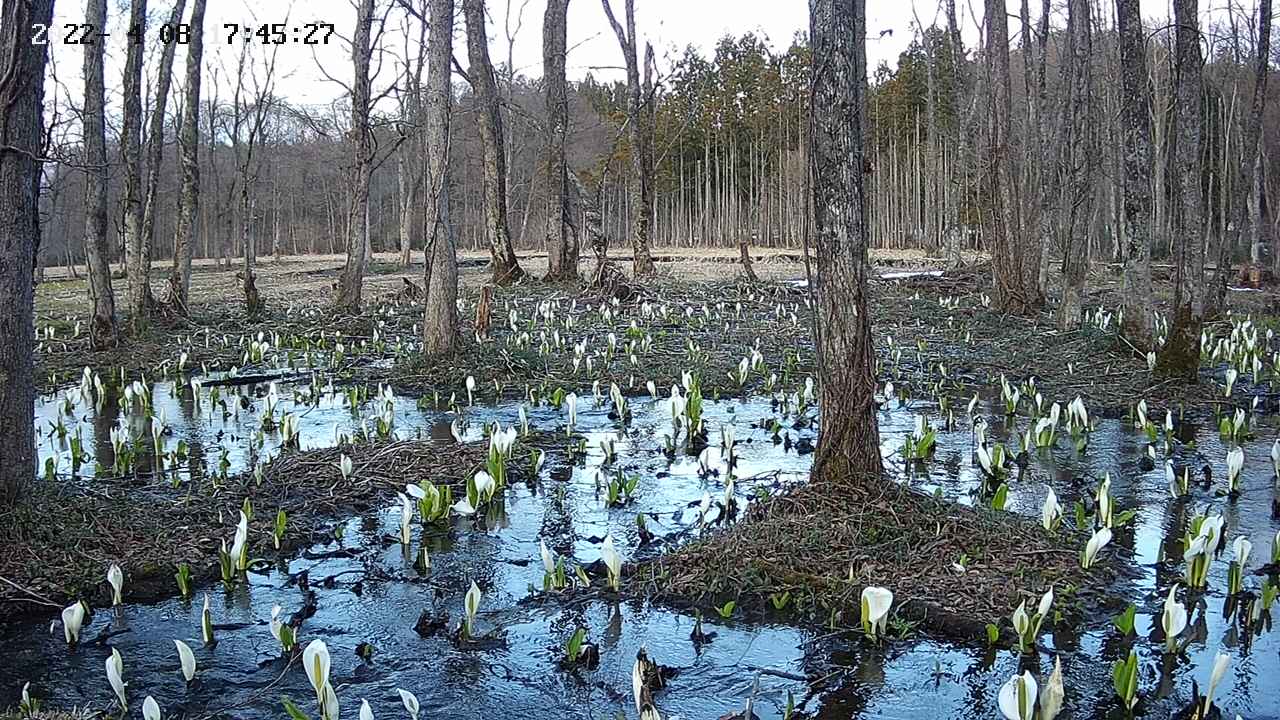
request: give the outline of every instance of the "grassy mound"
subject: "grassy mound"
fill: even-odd
[[[718,605],[732,599],[749,613],[777,612],[775,605],[788,598],[781,612],[799,613],[812,621],[835,626],[857,625],[861,590],[870,585],[884,586],[895,592],[894,613],[900,620],[956,637],[985,639],[987,622],[999,623],[1025,598],[1030,608],[1046,588],[1053,586],[1061,602],[1087,579],[1077,560],[1085,539],[1072,535],[1050,536],[1037,525],[1011,514],[961,506],[929,497],[886,480],[871,483],[809,484],[764,502],[754,504],[738,524],[656,559],[635,574],[636,582],[649,583],[664,599]],[[963,574],[953,564],[964,564]]]

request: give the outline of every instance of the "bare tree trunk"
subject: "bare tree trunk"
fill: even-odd
[[[144,267],[144,261],[150,260],[143,247],[142,155],[141,151],[142,101],[141,77],[146,31],[146,0],[132,0],[123,87],[124,101],[120,153],[124,169],[123,218],[124,241],[131,325],[136,333],[147,326],[150,310],[149,267]]]
[[[632,175],[631,181],[632,229],[633,272],[636,277],[652,275],[656,270],[650,254],[649,235],[652,209],[653,157],[651,153],[653,124],[651,67],[652,61],[652,48],[647,48],[645,69],[649,90],[642,87],[634,13],[634,0],[625,0],[625,28],[616,20],[609,0],[601,0],[604,10],[616,36],[625,60],[628,88],[627,111],[631,146],[630,150]]]
[[[1242,137],[1241,155],[1237,172],[1235,195],[1231,204],[1231,217],[1227,232],[1221,244],[1214,282],[1208,293],[1208,307],[1206,313],[1210,317],[1219,315],[1225,310],[1227,287],[1231,271],[1231,251],[1238,246],[1246,228],[1250,226],[1250,198],[1255,192],[1254,178],[1259,155],[1264,107],[1266,96],[1271,34],[1271,0],[1260,0],[1258,7],[1259,17],[1255,61],[1255,79],[1251,104]],[[1258,243],[1251,243],[1251,264],[1258,264]]]
[[[1012,106],[1010,83],[1009,44],[1006,11],[1003,0],[986,0],[986,9],[988,70],[987,185],[990,208],[984,217],[992,261],[997,306],[1004,312],[1022,315],[1032,314],[1038,304],[1038,264],[1031,256],[1020,218],[1020,202],[1015,190],[1015,173],[1012,166],[1011,129]]]
[[[187,56],[183,113],[178,138],[181,181],[172,273],[169,280],[170,300],[176,311],[185,315],[188,310],[192,258],[196,242],[197,221],[199,217],[199,190],[200,184],[199,153],[199,116],[203,47],[203,29],[206,0],[195,0],[189,24],[191,33]]]
[[[882,469],[874,392],[874,360],[866,293],[868,230],[864,148],[864,95],[866,83],[865,31],[865,0],[810,0],[810,34],[813,58],[811,126],[811,168],[817,264],[817,341],[823,421],[814,463],[814,477],[841,482],[876,480]]]
[[[520,280],[524,274],[518,263],[511,240],[507,215],[507,174],[504,133],[499,97],[489,54],[485,20],[484,0],[463,0],[463,10],[466,22],[470,80],[479,107],[478,124],[483,154],[483,198],[486,233],[490,248],[492,279],[496,285],[506,285]]]
[[[84,66],[85,98],[83,116],[84,149],[86,170],[85,223],[85,245],[89,268],[89,294],[92,305],[92,316],[89,329],[91,347],[96,350],[114,347],[117,341],[116,313],[110,273],[107,204],[108,174],[105,129],[104,42],[95,42],[84,45]],[[86,22],[97,27],[106,27],[106,0],[87,0]]]
[[[1058,327],[1064,330],[1076,328],[1081,322],[1083,295],[1089,263],[1089,233],[1095,189],[1093,185],[1096,145],[1090,139],[1095,132],[1092,94],[1092,35],[1091,0],[1070,0],[1068,7],[1068,34],[1070,46],[1070,81],[1066,129],[1068,140],[1065,150],[1069,172],[1065,207],[1066,219],[1063,241],[1063,293],[1057,319]]]
[[[163,161],[166,107],[172,79],[172,71],[178,42],[164,43],[161,58],[146,147],[148,161],[146,177],[141,249],[142,257],[140,262],[147,296],[146,301],[149,310],[154,304],[150,284],[151,261],[154,249],[155,218],[158,202],[159,175]],[[181,22],[186,0],[176,0],[168,22],[169,28],[176,28]]]
[[[1204,203],[1201,190],[1203,123],[1203,70],[1196,0],[1173,0],[1175,26],[1175,99],[1173,115],[1173,166],[1174,199],[1172,203],[1172,224],[1175,271],[1174,315],[1169,336],[1158,358],[1157,370],[1160,374],[1194,380],[1199,364],[1199,337],[1205,313],[1204,290],[1205,230]]]
[[[423,334],[423,353],[429,357],[453,354],[461,343],[457,313],[458,273],[454,232],[449,213],[448,193],[449,177],[449,131],[452,97],[450,85],[454,0],[429,0],[430,27],[425,114],[428,176],[425,212],[426,242],[425,300]]]
[[[569,108],[566,83],[567,23],[568,0],[548,0],[543,27],[544,82],[546,87],[547,135],[546,161],[548,184],[546,207],[546,243],[549,259],[548,281],[574,281],[578,279],[579,248],[576,233],[572,232],[570,213],[568,168],[566,163],[565,148],[569,119]]]
[[[352,58],[354,69],[352,93],[350,141],[353,151],[350,222],[346,245],[347,255],[344,269],[339,281],[336,303],[339,308],[354,312],[360,309],[364,273],[368,264],[369,236],[369,198],[373,156],[372,132],[369,124],[371,93],[370,69],[372,50],[372,28],[374,20],[374,0],[360,0],[355,31],[352,43]]]
[[[5,439],[0,445],[0,507],[12,505],[21,498],[35,474],[35,439],[33,422],[35,393],[33,342],[33,269],[40,232],[38,192],[44,131],[43,115],[44,85],[47,45],[32,44],[29,30],[34,23],[50,25],[54,0],[1,0],[0,5],[0,301],[5,309],[0,315],[0,435]]]
[[[1124,129],[1124,215],[1125,251],[1122,294],[1125,332],[1136,347],[1144,350],[1153,348],[1153,321],[1151,303],[1150,251],[1153,223],[1151,94],[1146,64],[1146,39],[1142,25],[1139,0],[1116,0],[1117,25],[1121,77],[1123,92],[1121,115]]]

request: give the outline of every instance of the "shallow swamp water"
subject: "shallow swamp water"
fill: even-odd
[[[227,591],[219,582],[197,587],[193,597],[96,610],[79,646],[69,650],[49,617],[33,617],[0,627],[0,705],[16,703],[23,682],[48,707],[113,704],[102,663],[115,647],[123,657],[132,717],[140,715],[142,697],[153,694],[168,717],[283,718],[280,697],[289,696],[314,717],[315,697],[299,665],[282,660],[267,625],[274,604],[290,615],[303,603],[295,578],[305,571],[316,594],[316,612],[301,625],[300,642],[325,639],[333,658],[332,681],[348,718],[366,698],[377,717],[405,717],[396,688],[411,690],[422,701],[423,717],[634,718],[630,671],[637,649],[679,672],[655,698],[665,718],[714,719],[740,710],[749,696],[759,718],[784,718],[789,697],[802,717],[994,718],[999,687],[1023,667],[1045,680],[1057,654],[1063,661],[1067,697],[1063,718],[1123,717],[1111,685],[1111,663],[1128,652],[1105,613],[1076,628],[1046,631],[1036,656],[911,633],[877,648],[857,635],[790,621],[783,613],[772,623],[701,617],[710,642],[692,642],[693,614],[640,601],[543,596],[539,543],[584,566],[599,559],[603,537],[611,535],[625,561],[639,560],[701,532],[697,506],[704,493],[723,495],[723,474],[700,474],[697,457],[662,453],[669,417],[663,401],[632,396],[632,422],[622,427],[588,388],[581,388],[575,432],[587,438],[585,457],[572,465],[551,457],[536,483],[513,483],[499,511],[477,519],[455,517],[447,531],[413,528],[412,549],[428,546],[432,567],[421,573],[398,539],[399,504],[341,520],[342,536],[248,572],[248,582]],[[1245,448],[1243,492],[1233,500],[1219,495],[1227,451],[1215,428],[1182,424],[1172,451],[1177,462],[1212,466],[1214,481],[1207,490],[1193,480],[1190,498],[1173,501],[1164,478],[1162,441],[1153,470],[1141,469],[1147,438],[1126,419],[1099,419],[1083,455],[1064,437],[1053,451],[1033,453],[1028,468],[1010,479],[1007,509],[1035,519],[1050,486],[1066,507],[1090,495],[1107,472],[1119,510],[1135,509],[1132,532],[1117,532],[1110,561],[1132,568],[1104,592],[1137,606],[1134,646],[1142,660],[1140,715],[1168,718],[1191,702],[1193,680],[1203,688],[1217,652],[1233,656],[1216,698],[1225,717],[1280,718],[1280,645],[1274,632],[1246,633],[1225,613],[1228,549],[1212,566],[1209,583],[1188,629],[1197,636],[1180,659],[1161,658],[1162,642],[1149,639],[1168,588],[1182,577],[1181,540],[1188,517],[1205,506],[1225,514],[1225,546],[1242,534],[1254,544],[1250,570],[1267,562],[1280,522],[1272,513],[1275,480],[1269,457],[1275,427],[1260,417]],[[191,451],[184,473],[242,472],[279,448],[279,433],[265,433],[252,453],[266,383],[220,387],[225,412],[206,386],[198,412],[187,388],[160,381],[152,387],[152,405],[167,418],[166,451],[183,441]],[[892,401],[880,411],[882,449],[890,477],[961,503],[985,502],[967,417],[948,431],[935,403]],[[767,398],[708,400],[705,417],[713,445],[722,426],[734,426],[738,453],[736,494],[740,502],[806,481],[812,456],[774,440],[767,421],[779,415]],[[53,456],[64,476],[71,466],[68,438],[81,435],[82,475],[113,462],[110,428],[127,424],[150,444],[145,417],[119,416],[114,401],[95,411],[71,388],[41,399],[36,424],[43,438],[37,474]],[[279,380],[278,413],[297,412],[301,450],[325,447],[371,421],[378,398],[366,399],[353,411],[342,387],[295,404],[294,392],[312,392],[306,381]],[[395,401],[394,436],[449,445],[456,415],[401,397]],[[462,648],[443,631],[420,635],[413,627],[423,611],[456,625],[471,581],[484,591],[477,622],[487,639]],[[622,507],[606,507],[601,485],[602,439],[615,438],[616,458],[604,469],[641,477],[633,500]],[[478,403],[464,413],[463,440],[479,441],[486,423],[516,424],[519,405]],[[920,414],[939,430],[936,455],[926,463],[904,463],[898,451]],[[598,668],[561,669],[564,642],[581,626],[600,652]],[[977,406],[990,422],[989,437],[1012,445],[1029,421],[1021,416],[1007,426],[990,402]],[[528,411],[535,429],[564,432],[565,413],[542,405]],[[173,639],[192,645],[199,670],[190,687],[183,683]],[[204,594],[211,598],[217,645],[201,646],[200,617]],[[793,441],[816,441],[816,426],[784,429]],[[657,542],[641,546],[636,515],[642,513]],[[370,660],[356,656],[363,642],[374,648]],[[1256,589],[1262,578],[1246,573],[1245,587]],[[965,592],[960,573],[946,592]]]

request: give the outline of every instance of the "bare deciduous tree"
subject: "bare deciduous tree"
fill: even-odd
[[[124,169],[123,220],[125,261],[131,322],[136,332],[146,327],[150,313],[149,256],[143,249],[143,204],[141,139],[142,121],[142,68],[146,34],[147,0],[132,0],[131,4],[123,87],[124,101],[120,148],[121,160]]]
[[[177,312],[186,315],[190,288],[192,260],[196,242],[197,219],[199,215],[200,170],[199,165],[199,121],[203,51],[203,26],[207,0],[194,0],[189,26],[191,34],[186,63],[184,107],[178,137],[181,183],[177,221],[175,232],[173,268],[169,282],[169,301]]]
[[[342,309],[358,311],[361,301],[364,274],[367,265],[370,246],[369,233],[369,192],[374,160],[374,148],[372,131],[370,125],[371,99],[371,59],[374,48],[374,0],[359,0],[356,16],[356,27],[352,43],[352,56],[354,75],[351,91],[351,124],[349,138],[352,150],[350,224],[347,240],[347,259],[337,287],[336,304]]]
[[[48,46],[32,43],[29,33],[33,23],[50,24],[54,0],[0,0],[0,299],[5,309],[0,315],[0,437],[0,507],[15,502],[31,482],[35,470],[34,407],[36,388],[34,372],[33,279],[36,249],[40,233],[38,195],[44,127],[43,117],[44,83]]]
[[[1151,291],[1150,256],[1153,222],[1151,97],[1146,61],[1146,41],[1141,19],[1140,0],[1116,0],[1117,30],[1122,88],[1121,107],[1124,155],[1123,159],[1124,259],[1123,281],[1124,325],[1126,334],[1137,347],[1146,350],[1152,348],[1153,320],[1150,304]]]
[[[452,38],[454,0],[429,0],[429,29],[427,78],[425,114],[428,176],[425,221],[427,240],[425,282],[426,297],[423,330],[423,353],[430,357],[452,354],[460,343],[457,313],[458,273],[454,232],[449,212],[449,134],[452,104],[451,77]]]
[[[867,305],[866,276],[869,271],[864,140],[866,67],[865,48],[865,0],[810,0],[810,35],[813,53],[810,171],[814,213],[817,266],[817,343],[823,422],[815,458],[814,476],[841,481],[877,479],[882,469],[875,401],[874,356]]]
[[[88,289],[92,307],[92,314],[89,330],[91,348],[102,349],[113,347],[117,341],[115,302],[110,276],[107,204],[108,173],[105,128],[104,42],[85,43],[83,73],[85,88],[83,116],[84,162],[86,169],[85,212],[85,243],[89,278]],[[86,22],[97,27],[106,27],[106,0],[87,0]]]
[[[549,259],[548,281],[572,281],[578,279],[579,242],[570,207],[569,182],[565,151],[569,119],[569,105],[566,84],[567,23],[568,0],[548,0],[543,22],[543,81],[545,86],[547,119],[546,128],[546,168],[548,185],[546,207],[546,243]]]
[[[638,277],[650,275],[656,271],[650,252],[650,227],[653,210],[653,164],[652,145],[653,119],[652,92],[646,93],[642,85],[638,43],[635,26],[634,0],[625,0],[625,27],[616,19],[609,0],[601,0],[605,13],[612,27],[624,57],[627,81],[627,113],[631,147],[631,176],[632,229],[633,273]],[[646,54],[645,74],[651,78],[652,50],[650,46]]]
[[[167,102],[171,86],[173,65],[179,43],[172,39],[164,44],[158,72],[146,147],[148,161],[146,178],[141,250],[143,256],[140,261],[147,298],[148,309],[154,303],[150,287],[151,260],[153,253],[160,175],[164,154],[164,140]],[[167,26],[172,30],[180,25],[187,0],[175,0]]]
[[[483,153],[483,196],[486,234],[490,249],[492,279],[495,284],[504,285],[518,281],[523,275],[513,248],[507,218],[507,164],[502,116],[493,67],[489,55],[485,19],[484,0],[462,0],[467,30],[467,43],[470,68],[468,74],[479,109],[477,122]]]
[[[1199,365],[1199,336],[1205,313],[1205,223],[1204,200],[1201,187],[1204,104],[1203,91],[1203,58],[1201,54],[1197,0],[1173,0],[1175,31],[1173,132],[1172,209],[1173,221],[1171,225],[1174,253],[1174,311],[1169,336],[1158,357],[1157,371],[1162,374],[1193,379]]]

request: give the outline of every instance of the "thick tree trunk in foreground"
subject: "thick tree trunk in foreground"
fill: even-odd
[[[1030,252],[1021,220],[1020,201],[1015,188],[1015,173],[1012,166],[1011,127],[1012,108],[1010,78],[1008,27],[1004,0],[986,0],[988,75],[988,120],[986,140],[986,187],[989,205],[983,216],[986,234],[990,244],[997,307],[1004,312],[1022,315],[1032,314],[1041,301],[1038,289],[1038,254]]]
[[[1062,330],[1075,329],[1081,322],[1084,288],[1087,277],[1089,253],[1089,231],[1092,215],[1094,190],[1093,183],[1097,146],[1091,139],[1096,130],[1092,108],[1091,58],[1092,50],[1092,24],[1090,0],[1070,0],[1068,7],[1068,32],[1070,51],[1070,81],[1068,96],[1065,156],[1069,164],[1064,207],[1065,219],[1063,243],[1063,297],[1058,309],[1057,325]]]
[[[192,257],[194,252],[199,205],[200,172],[198,159],[199,149],[199,116],[203,47],[203,28],[206,0],[195,0],[189,24],[191,33],[186,63],[186,85],[182,119],[178,135],[179,162],[181,169],[181,185],[176,226],[173,266],[169,284],[170,301],[176,311],[186,315],[190,289]]]
[[[448,190],[449,170],[448,159],[449,130],[451,111],[451,87],[450,83],[454,0],[429,0],[430,29],[425,110],[427,178],[425,214],[426,242],[426,267],[424,285],[427,295],[424,311],[423,338],[423,353],[430,358],[454,353],[460,344],[457,313],[458,273],[453,225],[449,216]]]
[[[483,155],[483,197],[486,233],[490,248],[492,279],[496,285],[508,285],[524,277],[512,245],[507,216],[507,172],[504,133],[499,98],[489,53],[485,21],[484,0],[463,0],[463,10],[466,23],[470,81],[476,96],[478,107],[478,125]]]
[[[374,147],[371,129],[369,125],[371,90],[370,68],[372,49],[371,43],[374,7],[373,0],[361,0],[357,12],[357,21],[352,43],[352,57],[354,72],[352,87],[351,126],[348,139],[352,146],[353,156],[350,217],[346,246],[346,262],[339,281],[335,304],[340,308],[354,313],[360,309],[364,273],[368,262],[369,240],[369,198]]]
[[[92,310],[89,332],[91,348],[98,350],[113,347],[117,341],[115,304],[110,274],[107,203],[108,174],[105,129],[104,42],[84,44],[83,74],[85,85],[85,96],[83,116],[83,139],[86,170],[85,207],[85,246],[89,272],[88,288]],[[86,22],[97,27],[106,27],[106,0],[88,0],[86,8]]]
[[[1175,30],[1175,95],[1173,119],[1175,127],[1172,135],[1174,166],[1171,180],[1174,185],[1172,234],[1175,269],[1174,311],[1169,336],[1158,358],[1157,373],[1194,380],[1199,366],[1199,337],[1205,313],[1204,283],[1205,237],[1204,201],[1201,190],[1203,125],[1203,67],[1196,0],[1174,0]]]
[[[163,160],[165,126],[167,101],[171,86],[173,64],[178,42],[164,43],[162,52],[146,147],[148,164],[145,186],[144,210],[142,226],[141,264],[143,284],[146,289],[148,311],[154,304],[150,283],[151,261],[154,248],[154,233],[160,170]],[[172,10],[168,24],[172,28],[181,23],[186,0],[177,0]]]
[[[1123,139],[1124,239],[1125,247],[1122,293],[1125,333],[1137,348],[1147,350],[1153,348],[1153,317],[1150,302],[1152,295],[1150,267],[1150,249],[1154,220],[1153,216],[1151,93],[1146,65],[1146,42],[1141,19],[1139,0],[1116,0],[1118,45],[1122,86],[1121,119],[1124,134]]]
[[[31,44],[29,31],[33,23],[50,24],[54,0],[1,0],[0,5],[0,79],[0,150],[0,300],[5,310],[0,315],[0,438],[0,508],[17,502],[35,475],[34,412],[35,388],[34,372],[33,281],[32,270],[40,231],[38,193],[43,139],[43,96],[47,46]]]
[[[604,10],[616,36],[625,61],[628,88],[627,109],[632,177],[631,182],[631,207],[634,214],[632,236],[633,272],[636,277],[651,275],[656,271],[649,249],[649,233],[653,207],[653,157],[651,153],[652,137],[652,97],[646,97],[641,80],[638,43],[635,27],[634,0],[625,0],[625,28],[616,20],[609,0],[601,0]],[[649,64],[652,52],[650,47],[646,60],[646,74],[650,73]]]
[[[546,243],[549,259],[548,281],[574,281],[578,279],[579,246],[576,233],[572,232],[570,213],[568,168],[566,162],[565,147],[569,118],[569,109],[566,80],[567,24],[567,11],[570,0],[548,0],[543,25],[544,82],[546,89],[547,129],[546,161],[548,184],[546,207]]]
[[[128,32],[133,36],[128,39],[123,87],[124,101],[120,154],[124,170],[123,205],[123,222],[126,272],[131,325],[136,332],[146,327],[150,312],[149,265],[149,254],[143,249],[143,205],[141,136],[142,124],[142,68],[146,30],[146,0],[132,0]]]
[[[1256,191],[1254,179],[1259,154],[1264,106],[1267,88],[1268,62],[1270,54],[1272,0],[1260,0],[1258,7],[1259,18],[1255,60],[1255,80],[1250,108],[1242,136],[1241,155],[1236,178],[1235,195],[1231,203],[1231,217],[1226,234],[1221,244],[1215,277],[1209,295],[1206,316],[1218,317],[1226,308],[1227,287],[1231,274],[1231,253],[1245,235],[1245,229],[1250,226],[1250,198]],[[1251,262],[1256,263],[1254,247],[1258,244],[1252,243],[1251,248]]]
[[[813,53],[811,140],[811,168],[817,265],[817,340],[822,419],[813,476],[828,481],[870,480],[882,471],[875,401],[874,358],[866,293],[868,230],[864,149],[864,94],[866,83],[865,34],[865,0],[810,0],[810,35]]]

